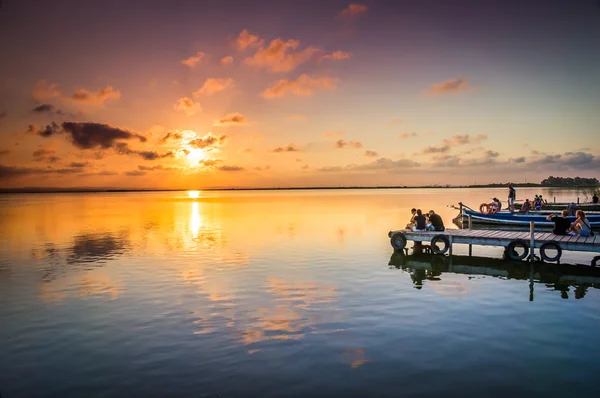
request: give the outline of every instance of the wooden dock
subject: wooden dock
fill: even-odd
[[[510,259],[522,259],[526,257],[533,258],[536,249],[542,249],[540,253],[543,259],[549,261],[559,261],[562,251],[574,251],[600,253],[600,235],[588,237],[556,235],[550,232],[535,232],[531,222],[530,231],[526,232],[516,231],[507,231],[487,229],[476,230],[472,229],[451,229],[441,232],[436,231],[420,232],[415,232],[411,230],[400,230],[390,231],[388,235],[395,250],[404,250],[407,241],[430,243],[433,252],[443,254],[447,252],[452,253],[452,245],[457,244],[468,244],[471,253],[471,245],[488,246],[501,246],[514,251],[515,247],[520,248],[522,253],[518,255],[509,253]],[[549,256],[544,253],[550,249],[559,254],[555,256]],[[437,248],[437,243],[444,243],[444,249]],[[592,264],[596,263],[600,257],[596,257]]]

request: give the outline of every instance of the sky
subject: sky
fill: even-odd
[[[244,187],[352,186],[480,184],[498,182],[538,182],[549,176],[600,177],[600,2],[596,0],[500,1],[254,1],[56,1],[2,0],[0,10],[0,186],[8,188],[45,187],[152,188],[185,189]]]

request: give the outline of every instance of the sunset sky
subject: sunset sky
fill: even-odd
[[[597,0],[499,1],[246,1],[51,1],[3,0],[0,11],[0,187],[28,187],[183,188],[459,184],[517,181],[538,182],[549,175],[599,177],[600,163],[600,4]]]

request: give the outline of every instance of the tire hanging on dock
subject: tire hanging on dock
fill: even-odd
[[[404,234],[400,232],[399,232],[392,235],[390,240],[391,242],[392,247],[396,250],[402,250],[406,247],[407,243],[407,240]]]
[[[562,255],[562,249],[558,243],[554,241],[544,242],[540,247],[540,255],[542,260],[550,262],[555,262],[559,261]],[[546,250],[556,250],[556,254],[553,258],[547,254]]]
[[[430,244],[432,252],[436,254],[444,254],[449,250],[450,244],[448,237],[440,234],[433,237]],[[442,241],[444,245],[442,248],[438,247],[437,243],[442,243]]]
[[[508,258],[512,260],[522,260],[528,256],[530,251],[529,244],[527,241],[518,239],[520,240],[514,240],[510,242],[506,249],[505,253]],[[514,249],[521,248],[523,249],[523,254],[520,254]]]

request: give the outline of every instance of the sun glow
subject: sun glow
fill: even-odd
[[[200,192],[200,191],[195,190],[191,190],[186,193],[188,193],[188,197],[192,199],[196,199],[199,198]]]
[[[199,161],[204,159],[206,158],[206,154],[203,150],[194,148],[192,149],[188,149],[189,153],[187,155],[188,160],[191,165],[196,166],[198,165]]]

